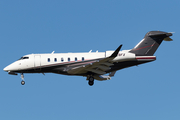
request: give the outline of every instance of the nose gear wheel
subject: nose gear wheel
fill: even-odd
[[[25,83],[25,81],[22,80],[21,83],[23,86]]]
[[[21,84],[24,85],[25,84],[24,77],[23,73],[21,73],[21,80],[22,78]]]

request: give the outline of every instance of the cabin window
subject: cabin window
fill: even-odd
[[[48,62],[50,62],[50,58],[48,58]]]
[[[84,61],[84,57],[82,57],[82,61]]]
[[[54,58],[54,62],[57,62],[57,58]]]
[[[23,57],[23,59],[29,59],[29,57]]]
[[[77,57],[75,57],[75,61],[77,61]]]
[[[70,61],[70,58],[68,58],[68,61]]]
[[[18,60],[26,59],[29,59],[29,57],[22,57]]]
[[[61,62],[65,61],[63,60],[65,59],[61,58]]]

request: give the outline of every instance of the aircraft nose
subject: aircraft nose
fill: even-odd
[[[20,62],[16,61],[12,63],[4,68],[3,70],[7,72],[11,71],[11,72],[20,70],[21,64]]]
[[[3,70],[7,72],[8,70],[9,72],[8,67],[8,66],[3,69]]]
[[[17,64],[16,62],[13,63],[5,67],[3,70],[7,72],[10,71],[14,71],[18,69]]]

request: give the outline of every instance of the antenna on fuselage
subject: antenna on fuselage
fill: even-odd
[[[91,50],[88,52],[91,53],[93,51]]]
[[[54,51],[50,54],[54,54],[55,51]]]

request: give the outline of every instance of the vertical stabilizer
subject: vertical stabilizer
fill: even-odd
[[[171,34],[173,33],[169,33],[160,31],[151,31],[149,32],[145,35],[144,39],[139,42],[134,48],[129,51],[129,52],[134,53],[138,56],[152,56],[155,52],[159,46],[162,42],[163,40],[167,41],[171,41],[172,39],[168,37],[173,35]]]

